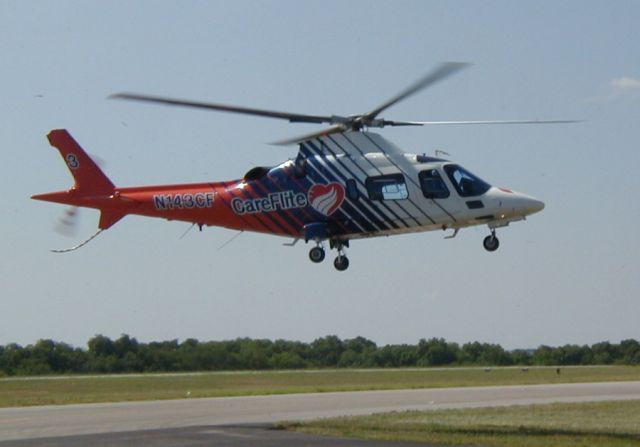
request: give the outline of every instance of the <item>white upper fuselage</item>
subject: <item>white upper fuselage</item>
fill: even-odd
[[[347,197],[354,202],[360,201],[359,207],[372,213],[383,214],[386,218],[404,224],[391,229],[387,228],[371,232],[361,232],[342,236],[347,239],[443,229],[456,229],[474,225],[486,224],[491,228],[502,227],[540,210],[545,206],[542,202],[524,194],[491,186],[453,162],[437,158],[406,153],[379,135],[367,132],[347,132],[347,133],[318,138],[300,144],[301,155],[314,170],[314,174],[324,176],[323,181],[342,181],[353,180],[351,195],[347,184]]]

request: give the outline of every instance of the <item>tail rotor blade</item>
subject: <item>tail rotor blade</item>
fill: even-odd
[[[78,207],[72,206],[65,210],[62,216],[61,215],[54,227],[54,231],[64,236],[71,237],[76,236],[77,232],[77,225],[79,217]]]

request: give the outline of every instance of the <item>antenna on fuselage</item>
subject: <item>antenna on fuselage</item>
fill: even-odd
[[[238,233],[233,236],[228,240],[226,242],[219,246],[217,250],[221,250],[232,242],[242,234],[244,233],[244,230],[240,230]]]

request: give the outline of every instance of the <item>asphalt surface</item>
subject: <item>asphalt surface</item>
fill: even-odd
[[[359,445],[386,446],[401,445],[396,443],[361,443],[351,440],[341,441],[267,429],[273,423],[284,420],[304,420],[345,415],[357,415],[391,411],[481,407],[558,402],[574,402],[640,399],[640,381],[579,384],[572,384],[378,391],[193,399],[160,401],[11,408],[0,409],[0,446],[76,446],[91,445],[128,446],[136,444],[155,446],[190,446],[213,445],[228,446],[275,445],[284,446]]]
[[[400,442],[368,441],[330,437],[321,437],[272,429],[270,424],[249,426],[215,426],[195,427],[101,434],[85,435],[0,442],[0,446],[25,447],[79,447],[83,446],[100,447],[127,446],[164,447],[202,447],[206,446],[225,447],[285,447],[289,446],[320,447],[407,447],[407,443]]]

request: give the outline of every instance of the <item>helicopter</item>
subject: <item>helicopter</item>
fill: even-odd
[[[344,272],[350,265],[345,251],[351,240],[438,230],[452,230],[446,238],[454,238],[462,228],[486,224],[490,233],[483,239],[483,246],[489,253],[499,248],[496,230],[542,210],[545,204],[534,197],[509,189],[492,186],[457,163],[435,156],[408,153],[370,129],[391,126],[413,126],[467,124],[540,124],[571,123],[577,120],[441,121],[399,121],[383,119],[378,116],[388,108],[466,67],[467,63],[446,61],[370,112],[345,116],[333,115],[310,115],[130,93],[117,93],[110,98],[203,109],[287,120],[293,123],[330,124],[320,131],[277,142],[282,145],[298,144],[297,156],[275,166],[252,167],[242,178],[229,181],[156,186],[116,187],[97,164],[64,128],[52,130],[47,136],[51,145],[58,149],[76,183],[69,190],[33,195],[33,199],[100,210],[97,233],[75,247],[54,252],[68,252],[78,249],[129,214],[188,222],[199,227],[219,226],[242,232],[248,231],[291,238],[290,247],[302,240],[313,245],[308,255],[313,264],[325,260],[325,244],[337,251],[333,267]]]

